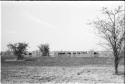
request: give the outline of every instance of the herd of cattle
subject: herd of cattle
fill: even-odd
[[[110,55],[111,57],[112,52],[108,52],[100,51],[102,52],[97,51],[99,52],[95,51],[97,52],[93,51],[50,51],[49,54],[49,56],[53,57],[58,56],[86,56],[84,57],[89,56],[98,56],[102,57],[105,56],[109,56]],[[32,57],[37,56],[42,56],[42,53],[39,51],[29,51],[31,52],[27,52],[23,55],[26,56],[32,56],[30,57],[34,56]],[[3,52],[2,51],[1,56],[3,56],[13,55],[13,53],[9,51],[5,52]]]

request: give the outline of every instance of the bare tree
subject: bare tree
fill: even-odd
[[[114,57],[114,64],[115,70],[115,74],[118,74],[118,65],[121,58],[122,58],[121,54],[122,50],[123,52],[125,48],[124,47],[125,35],[125,31],[124,26],[125,28],[124,24],[125,26],[125,17],[124,13],[125,15],[124,11],[121,6],[118,7],[112,10],[110,10],[107,8],[103,8],[103,11],[102,9],[104,16],[104,18],[99,19],[101,18],[99,18],[93,22],[93,23],[95,27],[99,32],[101,37],[105,39],[107,43],[105,44],[112,49]]]

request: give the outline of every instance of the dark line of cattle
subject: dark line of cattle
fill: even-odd
[[[69,55],[74,54],[72,55],[79,54],[89,54],[86,52],[58,52],[58,55],[62,55],[69,54]],[[94,55],[98,54],[98,52],[93,52]]]
[[[24,53],[24,55],[32,55],[32,53]]]

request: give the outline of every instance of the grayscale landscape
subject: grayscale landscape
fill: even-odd
[[[11,2],[5,1],[1,2],[1,24],[2,22],[1,29],[1,50],[0,54],[1,58],[1,84],[124,84],[125,72],[124,66],[125,62],[124,56],[125,50],[124,41],[125,43],[125,18],[124,13],[125,15],[124,1],[103,1],[105,2],[97,1],[58,1],[60,2],[52,1],[33,1],[35,2],[30,1],[26,2],[22,1],[15,1]]]

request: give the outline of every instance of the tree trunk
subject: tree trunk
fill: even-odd
[[[118,74],[118,56],[115,56],[114,63],[115,70],[115,74]]]
[[[46,53],[44,52],[42,52],[42,56],[46,56]]]
[[[22,55],[18,55],[17,60],[23,60],[23,56]]]

